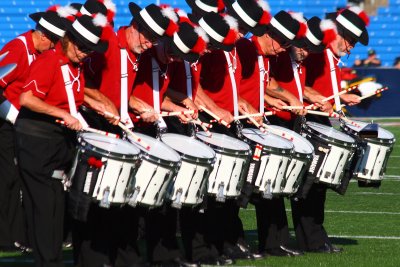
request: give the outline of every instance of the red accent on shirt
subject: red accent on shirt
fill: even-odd
[[[72,63],[64,54],[60,43],[58,43],[54,50],[50,50],[46,51],[31,64],[28,78],[26,80],[23,90],[26,91],[31,90],[33,94],[48,104],[52,105],[70,112],[69,108],[68,99],[61,69],[61,65],[68,64],[71,72],[74,77],[70,76],[71,81],[78,76],[80,66]],[[73,90],[77,109],[83,102],[84,94],[84,86],[85,84],[83,72],[81,70],[79,77],[80,87],[77,81],[73,82]]]
[[[0,88],[4,89],[3,95],[18,109],[20,110],[19,97],[23,90],[23,86],[25,85],[25,81],[28,76],[29,70],[29,64],[26,47],[20,39],[16,38],[6,44],[1,50],[0,55],[8,51],[9,52],[5,58],[0,62],[0,67],[7,65],[11,63],[16,63],[17,67],[11,72],[0,80]],[[32,37],[32,31],[28,31],[20,35],[25,37],[27,44],[29,53],[37,57],[39,54],[39,52],[35,50]]]

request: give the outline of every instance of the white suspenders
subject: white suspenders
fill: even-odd
[[[239,116],[238,106],[238,102],[237,89],[236,82],[234,74],[233,66],[230,57],[229,52],[224,51],[224,52],[228,66],[229,73],[232,86],[233,100],[234,114],[235,118],[237,116]]]
[[[334,98],[335,103],[335,107],[336,111],[340,111],[341,109],[341,103],[340,98],[338,95],[339,91],[338,86],[336,74],[336,69],[333,58],[333,54],[331,50],[328,47],[327,51],[327,55],[329,63],[330,71],[331,81],[333,92],[336,96]]]
[[[152,77],[153,97],[153,105],[154,109],[157,113],[161,111],[160,102],[159,73],[159,65],[156,60],[152,56]],[[164,129],[168,127],[167,126],[165,122],[161,116],[157,122],[160,129]]]
[[[264,86],[265,78],[266,69],[265,71],[264,59],[262,55],[258,55],[258,59],[259,73],[259,87],[260,91],[259,104],[259,112],[263,114],[264,112],[264,94],[265,90]]]
[[[120,90],[121,95],[120,112],[121,121],[129,128],[133,128],[133,123],[129,116],[128,109],[128,66],[127,68],[128,52],[124,49],[120,49],[121,69],[121,86]]]
[[[186,82],[187,94],[188,98],[192,100],[193,99],[192,86],[192,79],[190,63],[186,61],[184,61],[185,70],[186,78]]]
[[[293,56],[290,56],[291,60],[293,73],[296,85],[298,92],[299,99],[302,104],[303,102],[303,91],[300,78],[299,76],[298,69],[299,66],[292,57]]]

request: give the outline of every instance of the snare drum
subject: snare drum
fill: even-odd
[[[170,133],[162,134],[161,141],[163,142],[179,153],[181,157],[181,165],[177,174],[173,182],[167,192],[167,198],[171,200],[172,202],[171,206],[175,208],[181,208],[182,205],[193,206],[201,203],[206,190],[207,181],[212,169],[215,159],[215,152],[210,147],[195,139],[187,136]]]
[[[126,202],[126,189],[130,180],[134,177],[139,159],[140,150],[133,145],[126,141],[93,133],[83,133],[78,138],[79,144],[75,162],[74,163],[75,169],[70,190],[70,194],[76,208],[80,205],[78,196],[84,196],[100,201],[99,205],[106,208],[110,207],[110,204],[122,204]]]
[[[332,127],[314,122],[308,122],[303,125],[303,134],[313,145],[315,154],[308,171],[318,181],[326,184],[334,188],[338,188],[340,186],[345,170],[349,168],[357,145],[354,139],[350,136],[337,130]]]
[[[129,137],[129,141],[141,150],[141,164],[137,171],[137,173],[128,186],[127,193],[129,196],[128,204],[134,207],[138,205],[150,207],[158,207],[162,205],[166,195],[167,189],[178,169],[180,164],[180,157],[178,153],[162,142],[152,137],[139,133],[134,133],[142,140],[151,147],[147,150],[136,142],[133,138]]]
[[[262,133],[259,129],[247,128],[242,130],[242,133],[246,142],[248,143],[254,148],[258,145],[262,145],[259,171],[256,175],[256,179],[254,184],[256,189],[262,194],[264,198],[272,198],[273,195],[280,195],[284,189],[285,179],[285,175],[289,162],[290,162],[293,145],[291,142],[281,137],[271,133]]]
[[[225,202],[226,198],[235,198],[240,195],[240,191],[248,168],[251,151],[249,145],[242,141],[232,137],[223,134],[215,133],[214,132],[210,138],[205,132],[197,132],[196,137],[203,142],[211,147],[216,152],[216,158],[214,166],[208,180],[208,188],[207,192],[211,195],[215,196],[217,201],[221,202]]]
[[[367,182],[377,182],[382,180],[390,154],[393,149],[396,140],[392,133],[380,127],[378,129],[378,138],[360,138],[359,135],[360,130],[368,124],[360,121],[356,121],[357,126],[346,123],[341,123],[341,129],[356,139],[358,147],[355,160],[356,162],[353,172],[353,177],[359,180],[363,180]]]
[[[277,130],[278,130],[293,138],[292,142],[293,142],[294,147],[290,162],[287,168],[285,176],[285,182],[282,186],[283,188],[281,194],[283,195],[290,196],[296,193],[302,181],[304,174],[308,169],[311,162],[313,158],[314,153],[314,149],[312,144],[305,138],[299,134],[291,130],[280,126],[274,125],[267,126]]]

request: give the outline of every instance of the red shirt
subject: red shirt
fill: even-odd
[[[290,56],[290,52],[286,51],[279,54],[278,56],[271,59],[271,76],[273,76],[280,86],[291,93],[299,99],[300,99],[299,90],[297,86],[293,71],[292,60]],[[294,63],[297,64],[297,72],[299,77],[301,88],[300,87],[303,96],[305,83],[306,75],[306,70],[304,66],[300,63]],[[289,120],[293,117],[293,113],[284,111],[277,113],[277,116],[285,120]]]
[[[310,54],[304,62],[304,64],[307,70],[306,85],[311,87],[326,97],[333,95],[333,91],[331,79],[330,68],[328,59],[327,54],[327,48],[321,53]],[[340,69],[337,65],[339,59],[334,59],[335,72],[338,85],[338,88],[341,88],[340,84],[341,80]]]
[[[68,99],[64,83],[61,66],[67,63],[71,72],[70,77],[71,82],[75,79],[73,83],[73,90],[77,109],[83,103],[84,95],[84,83],[85,83],[82,71],[80,65],[72,63],[64,54],[60,43],[59,42],[54,50],[46,51],[32,63],[23,90],[26,91],[31,90],[33,94],[48,104],[52,105],[65,110],[69,112],[70,111],[68,103]]]
[[[260,72],[258,60],[258,56],[262,54],[258,45],[256,37],[251,40],[243,38],[236,43],[237,52],[242,66],[242,75],[239,88],[239,95],[248,102],[256,109],[259,110],[260,106]],[[265,73],[264,78],[264,92],[268,82],[269,72],[269,58],[265,56],[261,56],[263,57]]]
[[[233,98],[232,85],[225,56],[223,50],[215,50],[210,53],[208,53],[199,58],[202,65],[200,76],[200,83],[205,92],[218,106],[233,113]],[[242,67],[238,57],[236,54],[236,69],[234,74],[236,82],[237,90],[239,90]],[[230,52],[231,63],[235,62],[233,57],[235,54],[235,50]]]
[[[187,95],[187,76],[184,62],[172,62],[174,63],[170,63],[170,65],[174,65],[175,71],[176,69],[173,79],[170,80],[169,87],[175,91],[179,92],[185,95]],[[191,75],[192,95],[192,99],[194,102],[196,95],[197,91],[197,87],[200,79],[201,65],[200,63],[192,64],[189,63],[191,72],[190,75]]]
[[[155,58],[159,66],[158,72],[159,88],[159,99],[160,107],[162,102],[164,94],[167,90],[170,80],[174,79],[176,65],[172,64],[164,64],[158,61],[153,48],[148,50],[141,55],[140,62],[140,67],[136,78],[134,82],[132,95],[144,101],[148,104],[154,108],[153,97],[153,77],[152,58]]]
[[[107,50],[104,54],[94,53],[90,58],[89,64],[85,68],[85,74],[89,74],[91,81],[89,87],[99,88],[100,92],[110,99],[118,109],[120,109],[121,101],[121,49],[126,49],[128,55],[127,62],[128,88],[127,96],[131,95],[133,85],[137,72],[135,69],[134,65],[138,66],[139,57],[130,50],[126,38],[125,31],[126,27],[121,27],[116,34],[111,35],[109,41],[109,46]]]
[[[1,50],[0,55],[8,51],[9,52],[5,58],[0,62],[0,67],[7,65],[11,63],[16,63],[17,67],[11,72],[0,80],[0,88],[4,89],[3,95],[18,109],[20,109],[19,98],[24,86],[26,78],[28,77],[29,69],[28,52],[34,59],[40,54],[34,47],[32,36],[32,31],[28,31],[20,35],[25,37],[27,45],[27,48],[24,44],[22,40],[16,38],[7,43]]]

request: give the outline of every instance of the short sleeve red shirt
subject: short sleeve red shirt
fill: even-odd
[[[304,64],[307,70],[306,85],[311,87],[315,90],[319,92],[326,97],[331,96],[333,93],[329,63],[327,55],[327,48],[321,53],[310,54],[304,62]],[[340,69],[337,65],[339,59],[334,59],[335,73],[338,84],[338,88],[341,88],[340,85],[341,80]]]
[[[219,107],[229,111],[229,112],[233,112],[233,97],[232,84],[229,73],[225,55],[223,50],[215,50],[210,53],[203,55],[200,59],[202,66],[200,76],[200,83],[205,92]],[[237,88],[239,88],[240,84],[240,80],[242,69],[242,67],[237,55],[236,56],[236,60],[232,57],[236,54],[234,49],[230,54],[231,62],[233,63],[236,61],[236,69],[234,74]]]
[[[170,80],[174,79],[175,71],[175,65],[171,64],[163,64],[156,59],[154,48],[148,50],[141,55],[140,62],[140,67],[134,83],[133,88],[132,95],[144,101],[149,105],[154,107],[153,96],[153,77],[152,58],[155,58],[159,66],[158,71],[159,90],[160,104],[161,105],[164,95],[167,90]]]
[[[173,77],[170,81],[169,87],[174,90],[188,96],[187,89],[187,81],[189,77],[187,75],[184,62],[174,62],[169,65],[173,65],[175,70],[175,73]],[[190,73],[192,92],[192,99],[195,100],[196,95],[197,91],[197,87],[199,83],[201,67],[201,63],[196,63],[190,64],[189,62],[190,66]]]
[[[0,62],[0,66],[4,66],[12,63],[16,63],[17,67],[11,72],[0,80],[0,88],[4,89],[4,96],[18,109],[20,110],[19,97],[23,89],[22,88],[24,85],[29,72],[29,68],[28,53],[35,59],[39,55],[38,51],[34,47],[32,36],[32,31],[28,31],[20,35],[26,38],[27,48],[24,44],[20,39],[16,38],[11,41],[4,46],[1,51],[0,54],[2,54],[8,51],[7,56]]]
[[[290,51],[285,51],[287,52],[280,53],[279,56],[275,57],[271,59],[271,76],[274,77],[280,86],[291,93],[299,99],[300,99],[299,91],[294,75],[292,63],[292,60],[290,56]],[[304,91],[304,88],[306,76],[306,70],[304,66],[300,63],[295,63],[297,67],[297,71],[301,87],[300,89],[303,95]],[[292,113],[288,112],[278,112],[277,116],[283,119],[289,119],[292,117]]]
[[[125,31],[126,27],[123,27],[118,30],[117,35],[113,34],[109,40],[109,46],[107,50],[104,54],[95,53],[91,56],[86,68],[85,69],[85,74],[89,73],[93,87],[99,88],[100,92],[110,99],[119,110],[121,103],[121,49],[125,49],[128,55],[127,59],[127,65],[128,89],[127,96],[131,95],[134,81],[136,77],[137,71],[134,65],[138,67],[138,62],[139,58],[129,48],[126,38]]]
[[[258,58],[262,54],[259,48],[256,38],[252,38],[252,42],[248,39],[242,38],[236,44],[237,51],[242,67],[242,75],[239,88],[239,95],[249,103],[256,109],[259,110],[260,106],[260,68]],[[268,81],[269,73],[269,58],[265,56],[262,56],[265,71],[264,78],[264,94],[266,85]]]
[[[58,43],[54,50],[50,50],[45,52],[32,63],[26,83],[23,90],[26,91],[31,90],[33,94],[48,104],[52,105],[70,112],[68,99],[61,69],[61,65],[68,64],[70,71],[70,79],[73,85],[73,92],[77,109],[83,103],[84,95],[84,79],[80,64],[73,64],[64,54],[60,43]]]

